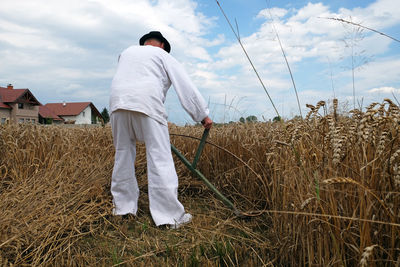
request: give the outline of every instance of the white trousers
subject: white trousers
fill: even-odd
[[[111,190],[114,206],[114,215],[132,214],[136,215],[138,207],[139,190],[135,174],[136,141],[144,142],[146,147],[147,168],[148,178],[148,188],[150,212],[154,221],[157,226],[165,224],[175,224],[185,213],[184,208],[177,198],[178,180],[172,156],[169,135],[167,126],[161,124],[155,120],[142,113],[125,110],[116,110],[111,115],[111,122],[114,145],[116,149],[114,167],[112,175]]]

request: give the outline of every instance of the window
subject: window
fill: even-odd
[[[85,117],[85,111],[83,111],[83,117]]]
[[[24,118],[20,118],[19,121],[19,123],[24,123]]]
[[[35,119],[30,120],[33,122],[31,123],[35,123],[36,122]]]
[[[6,122],[6,118],[1,118],[1,124],[5,124]]]
[[[24,108],[24,104],[22,103],[18,103],[18,109],[23,109]]]

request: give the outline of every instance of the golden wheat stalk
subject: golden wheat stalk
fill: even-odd
[[[323,181],[323,183],[328,184],[337,184],[341,183],[348,184],[352,184],[356,185],[360,187],[373,196],[384,208],[391,217],[393,221],[394,220],[394,216],[393,211],[389,210],[388,208],[382,200],[375,194],[369,189],[367,187],[352,179],[347,177],[336,177],[334,178],[330,178]]]

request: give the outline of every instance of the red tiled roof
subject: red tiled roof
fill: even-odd
[[[75,102],[71,103],[72,102],[68,103],[57,103],[49,103],[44,106],[49,109],[57,115],[60,116],[74,116],[78,115],[86,108],[90,105],[91,105],[91,102]]]
[[[0,101],[4,103],[6,102],[11,103],[9,102],[14,102],[25,93],[28,89],[10,89],[2,87],[0,87]]]
[[[4,87],[0,87],[0,103],[8,103],[23,102],[27,102],[27,101],[33,104],[40,104],[37,100],[29,90],[30,89],[9,89]],[[22,98],[25,94],[27,97],[24,101]]]
[[[45,106],[41,105],[40,107],[39,105],[39,115],[44,118],[52,118],[53,120],[57,120],[62,121],[63,119],[58,116],[52,111]]]
[[[0,108],[3,108],[10,109],[12,108],[8,105],[4,103],[0,102]]]

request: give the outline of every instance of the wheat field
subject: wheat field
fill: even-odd
[[[112,204],[110,185],[114,154],[110,127],[75,127],[28,125],[0,125],[0,266],[238,266],[400,266],[400,138],[400,108],[394,103],[386,98],[382,103],[371,103],[364,112],[353,110],[348,117],[337,113],[338,100],[334,100],[330,108],[321,100],[316,106],[308,105],[310,111],[304,120],[292,120],[280,122],[234,123],[213,127],[197,168],[243,212],[244,216],[236,216],[175,157],[175,162],[179,180],[179,198],[189,212],[194,215],[193,222],[177,230],[157,228],[152,221],[148,208],[145,147],[138,143],[136,173],[141,191],[138,217],[122,218],[111,216]],[[181,127],[170,125],[171,141],[189,160],[193,157],[203,130],[200,126]]]

